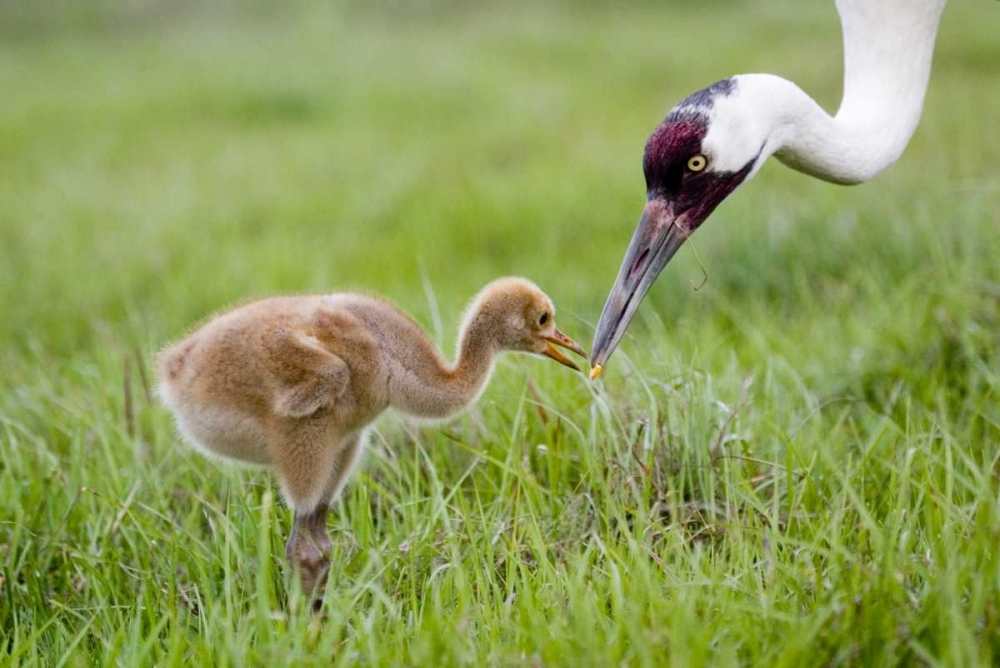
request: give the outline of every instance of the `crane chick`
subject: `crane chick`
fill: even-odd
[[[247,304],[217,317],[159,355],[160,395],[186,439],[206,453],[241,462],[272,467],[277,473],[285,497],[294,510],[294,521],[285,554],[318,609],[329,566],[330,541],[325,527],[328,508],[349,478],[364,447],[365,428],[389,407],[423,418],[448,418],[473,404],[488,381],[496,356],[506,350],[544,355],[574,369],[578,368],[556,346],[584,355],[582,348],[555,327],[553,302],[533,283],[523,278],[505,278],[490,283],[470,303],[460,329],[457,362],[449,365],[414,321],[390,303],[374,297],[354,293],[269,298]]]

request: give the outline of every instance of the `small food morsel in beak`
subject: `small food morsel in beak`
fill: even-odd
[[[595,364],[591,369],[589,376],[591,381],[596,380],[600,376],[602,369],[602,364]]]
[[[586,357],[586,353],[581,346],[565,335],[560,331],[557,327],[552,335],[544,337],[547,342],[547,346],[543,354],[566,366],[578,371],[581,369],[570,359],[561,352],[556,346],[568,349],[579,355]]]

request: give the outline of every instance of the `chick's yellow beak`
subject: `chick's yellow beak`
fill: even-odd
[[[545,337],[547,344],[543,354],[564,365],[578,371],[580,370],[576,364],[559,350],[556,346],[564,348],[584,357],[586,357],[586,353],[583,348],[556,328],[553,334]]]

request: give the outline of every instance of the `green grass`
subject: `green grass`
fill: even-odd
[[[320,626],[288,599],[282,547],[291,520],[267,472],[219,466],[182,447],[165,410],[146,397],[143,378],[155,350],[216,309],[257,294],[363,287],[390,296],[424,323],[449,354],[463,303],[484,283],[504,273],[529,275],[556,299],[562,329],[587,342],[644,199],[640,159],[644,138],[676,100],[711,81],[739,71],[772,71],[794,79],[831,109],[840,93],[839,29],[832,3],[772,3],[617,7],[596,3],[468,10],[447,5],[320,10],[301,3],[279,16],[263,6],[156,13],[157,3],[97,4],[92,15],[39,14],[30,3],[10,2],[0,24],[0,662],[18,665],[451,665],[988,665],[1000,659],[1000,179],[998,3],[953,0],[946,13],[922,125],[901,163],[871,184],[848,189],[819,183],[773,164],[718,211],[662,276],[598,388],[553,363],[507,357],[477,409],[448,425],[413,425],[391,415],[379,423],[365,465],[329,523],[336,548],[324,622]]]

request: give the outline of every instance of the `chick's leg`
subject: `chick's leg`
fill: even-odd
[[[341,444],[340,448],[336,454],[325,485],[322,500],[313,514],[310,524],[310,530],[314,543],[324,554],[328,555],[332,546],[326,527],[326,520],[329,507],[336,499],[349,479],[360,458],[363,448],[363,435],[359,433],[346,438]]]
[[[312,538],[311,525],[314,521],[315,511],[310,513],[295,513],[291,534],[286,545],[286,556],[300,581],[302,592],[312,600],[311,606],[314,611],[319,610],[329,569],[329,557],[315,543]]]
[[[330,470],[334,467],[339,449],[337,445],[342,439],[331,432],[330,426],[319,419],[289,421],[275,425],[270,438],[271,455],[286,498],[295,511],[292,531],[286,546],[286,555],[293,570],[299,577],[303,592],[318,601],[322,596],[329,568],[329,539],[319,545],[314,538],[314,527],[324,525],[328,506],[325,492]]]

